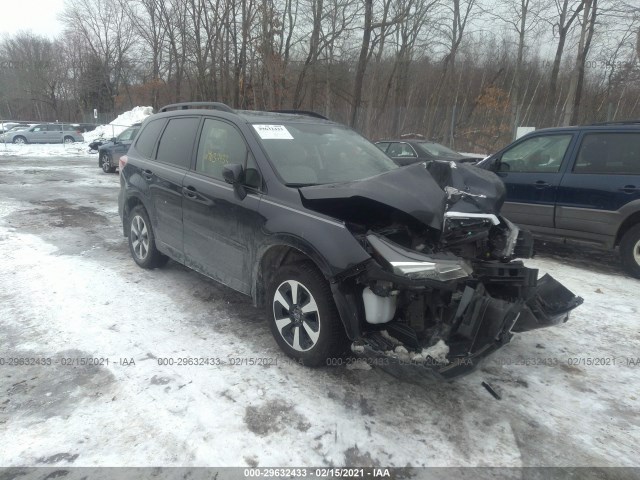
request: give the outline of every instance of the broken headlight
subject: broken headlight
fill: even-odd
[[[472,269],[467,262],[455,256],[439,254],[435,255],[427,255],[408,249],[370,232],[366,237],[369,244],[378,255],[388,264],[395,274],[417,279],[432,279],[442,281],[447,281],[467,277],[472,273]]]

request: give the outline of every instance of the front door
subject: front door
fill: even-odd
[[[497,174],[502,178],[507,190],[506,201],[502,209],[502,214],[514,223],[534,227],[554,227],[555,204],[558,186],[562,177],[562,167],[574,135],[568,132],[567,134],[556,134],[538,135],[524,139],[502,153]]]
[[[261,221],[258,212],[260,197],[260,183],[257,179],[253,186],[247,186],[247,196],[241,200],[232,186],[225,182],[222,175],[223,167],[228,164],[240,164],[247,168],[256,168],[243,136],[235,126],[220,119],[205,118],[197,150],[195,170],[188,172],[183,181],[183,196],[184,248],[186,265],[209,276],[234,289],[249,294],[251,289],[251,272],[255,256],[255,236],[260,230]]]

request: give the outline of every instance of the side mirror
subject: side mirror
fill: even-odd
[[[242,165],[238,164],[227,164],[223,169],[223,177],[226,182],[230,184],[234,185],[243,181],[243,169]]]
[[[110,140],[110,142],[115,143],[113,144],[117,143],[117,139],[116,137],[112,137]]]
[[[238,164],[227,164],[223,169],[222,174],[225,182],[230,184],[234,186],[234,190],[241,200],[245,198],[247,194],[245,189],[242,183],[244,180],[244,173],[242,165]]]

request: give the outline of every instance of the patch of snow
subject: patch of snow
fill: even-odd
[[[372,369],[372,367],[365,361],[356,361],[349,363],[346,365],[346,369],[351,371],[358,370],[367,371]]]
[[[434,345],[428,348],[424,349],[420,352],[412,355],[412,360],[417,361],[426,360],[427,356],[439,363],[443,363],[448,364],[447,356],[450,350],[448,345],[441,339]]]
[[[400,345],[403,343],[394,337],[391,336],[386,330],[382,330],[380,333],[382,337],[390,341],[395,345]]]
[[[136,106],[132,110],[125,112],[108,124],[99,126],[94,130],[83,135],[86,143],[90,143],[99,138],[104,138],[109,139],[118,135],[131,125],[141,122],[153,113],[153,108],[149,106],[146,107]]]
[[[77,142],[72,144],[29,144],[21,145],[8,143],[4,144],[0,143],[0,156],[42,157],[71,157],[86,156],[88,153],[88,147],[85,143]]]

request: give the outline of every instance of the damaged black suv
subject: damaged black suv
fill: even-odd
[[[274,338],[287,355],[309,366],[325,365],[349,346],[355,355],[449,378],[471,370],[479,360],[510,341],[514,333],[562,323],[582,300],[547,275],[539,279],[537,270],[527,268],[517,259],[531,256],[532,237],[499,215],[506,189],[493,173],[449,162],[421,163],[399,168],[378,148],[348,128],[310,113],[282,113],[234,110],[221,103],[169,105],[146,120],[127,155],[120,160],[119,210],[133,259],[143,268],[161,267],[168,257],[252,297],[255,305],[265,307]]]

